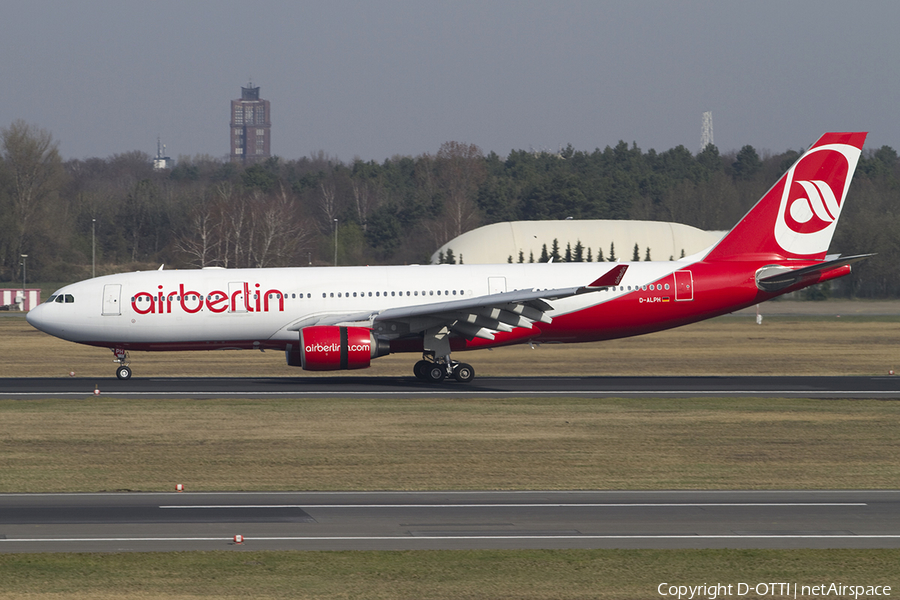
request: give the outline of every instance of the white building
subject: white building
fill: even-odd
[[[579,240],[584,248],[585,261],[589,248],[595,262],[601,249],[605,260],[609,260],[613,243],[617,260],[628,261],[633,259],[634,245],[638,244],[640,260],[644,260],[649,247],[651,260],[663,261],[690,255],[705,249],[721,239],[726,231],[706,231],[678,223],[625,220],[547,220],[506,222],[484,226],[460,235],[442,246],[431,256],[431,263],[438,264],[440,255],[451,250],[458,263],[460,255],[464,264],[490,264],[505,263],[512,257],[513,262],[518,262],[520,251],[524,256],[524,262],[528,262],[533,253],[535,263],[539,261],[544,246],[551,252],[554,239],[558,241],[560,256],[564,257],[567,245],[571,244],[573,252]]]

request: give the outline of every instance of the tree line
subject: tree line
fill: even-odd
[[[173,169],[154,170],[151,155],[137,151],[100,158],[63,160],[49,131],[19,120],[0,130],[0,282],[21,281],[21,254],[28,254],[28,279],[65,282],[91,276],[92,260],[95,256],[97,275],[137,268],[238,267],[424,263],[438,246],[475,227],[501,221],[555,219],[637,219],[680,222],[707,230],[729,230],[800,155],[802,149],[761,155],[751,145],[722,155],[714,145],[694,154],[682,146],[661,152],[623,143],[587,152],[568,146],[558,152],[511,151],[505,158],[471,144],[447,141],[433,154],[392,157],[381,162],[356,160],[347,163],[323,153],[290,161],[276,157],[247,166],[208,156],[180,157]],[[854,276],[835,285],[834,294],[850,297],[883,298],[900,296],[900,159],[892,148],[885,146],[863,152],[831,250],[845,254],[878,253],[854,268]],[[554,260],[610,260],[610,256],[588,256],[589,248],[547,249]],[[513,262],[543,261],[542,257],[509,257]]]

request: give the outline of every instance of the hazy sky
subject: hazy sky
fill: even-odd
[[[681,144],[698,151],[702,111],[713,111],[715,142],[723,153],[748,144],[775,152],[807,146],[826,130],[869,130],[867,147],[900,146],[900,1],[759,2],[452,0],[298,2],[294,0],[111,0],[35,1],[6,3],[0,28],[0,127],[20,118],[51,131],[65,158],[103,157],[134,150],[155,154],[158,135],[172,156],[203,154],[224,158],[229,152],[229,103],[251,79],[272,106],[272,153],[290,160],[321,151],[345,161],[434,153],[445,140],[471,143],[504,156],[512,149],[554,149],[570,143],[581,151],[626,142],[662,151]]]

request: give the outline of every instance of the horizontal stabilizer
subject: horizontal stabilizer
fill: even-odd
[[[775,265],[764,267],[757,272],[756,280],[758,288],[763,291],[774,292],[793,285],[809,275],[835,270],[863,260],[874,254],[865,254],[841,258],[798,269],[792,269],[779,265]]]

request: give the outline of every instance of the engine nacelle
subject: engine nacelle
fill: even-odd
[[[288,365],[299,366],[306,370],[319,371],[343,370],[368,368],[372,359],[389,353],[389,344],[376,338],[370,329],[362,327],[314,326],[300,330],[300,347],[298,352],[288,347],[286,354]]]

